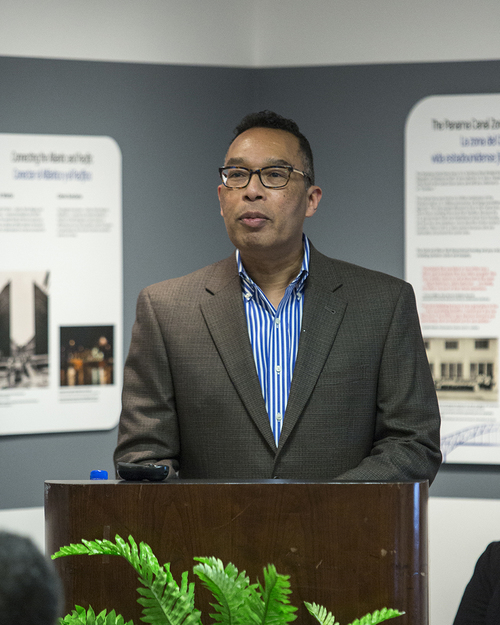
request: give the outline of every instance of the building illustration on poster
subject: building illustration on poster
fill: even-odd
[[[408,117],[406,131],[406,279],[414,285],[428,357],[442,414],[442,449],[445,462],[500,464],[499,354],[500,308],[500,96],[496,95],[431,96],[418,103]]]
[[[47,387],[48,383],[49,360],[48,335],[49,272],[38,274],[28,272],[5,275],[0,272],[0,389],[12,388]]]
[[[117,423],[120,409],[122,346],[122,246],[121,153],[116,143],[108,137],[46,135],[0,134],[0,247],[2,258],[0,274],[0,434],[7,434],[108,429]]]

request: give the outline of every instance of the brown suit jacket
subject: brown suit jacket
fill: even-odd
[[[181,478],[265,479],[269,478],[368,481],[432,480],[440,466],[438,406],[420,330],[412,287],[402,280],[323,256],[311,246],[310,273],[306,286],[301,337],[279,448],[274,443],[248,336],[239,278],[234,256],[181,278],[169,280],[146,288],[140,294],[130,350],[125,367],[123,402],[115,461],[164,463],[178,469]]]

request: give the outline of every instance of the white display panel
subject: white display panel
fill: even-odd
[[[114,427],[119,418],[122,369],[122,198],[121,153],[115,141],[108,137],[49,135],[0,134],[0,434],[9,434],[106,429]]]
[[[498,385],[499,380],[500,284],[498,275],[500,270],[500,95],[431,96],[419,102],[408,116],[406,131],[406,278],[415,287],[421,324],[442,413],[442,448],[445,462],[500,464],[500,419]]]

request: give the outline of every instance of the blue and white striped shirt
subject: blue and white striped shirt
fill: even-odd
[[[248,330],[257,371],[276,446],[278,446],[296,360],[301,329],[305,283],[308,276],[310,250],[308,238],[303,235],[304,247],[304,255],[301,269],[298,275],[287,287],[283,298],[276,310],[260,288],[247,274],[241,260],[239,250],[235,251],[241,283]]]

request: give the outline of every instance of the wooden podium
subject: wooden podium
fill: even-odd
[[[52,554],[62,546],[88,539],[114,539],[116,534],[148,543],[161,563],[170,562],[173,576],[179,582],[182,571],[193,569],[193,556],[216,556],[226,564],[232,561],[240,571],[246,570],[252,582],[263,578],[262,568],[271,562],[280,573],[289,574],[292,591],[291,603],[299,608],[296,623],[312,625],[315,621],[303,605],[304,600],[324,605],[342,625],[382,607],[398,608],[407,614],[394,620],[395,625],[428,625],[427,507],[428,483],[317,483],[274,480],[250,482],[226,482],[177,480],[163,483],[113,481],[46,481],[45,486],[46,543],[47,554]],[[97,611],[114,608],[128,620],[140,623],[136,573],[123,558],[110,556],[70,556],[55,560],[65,591],[65,615],[77,604],[86,607],[90,604]],[[209,623],[211,596],[192,573],[189,578],[196,583],[196,607],[201,609],[204,623]]]

